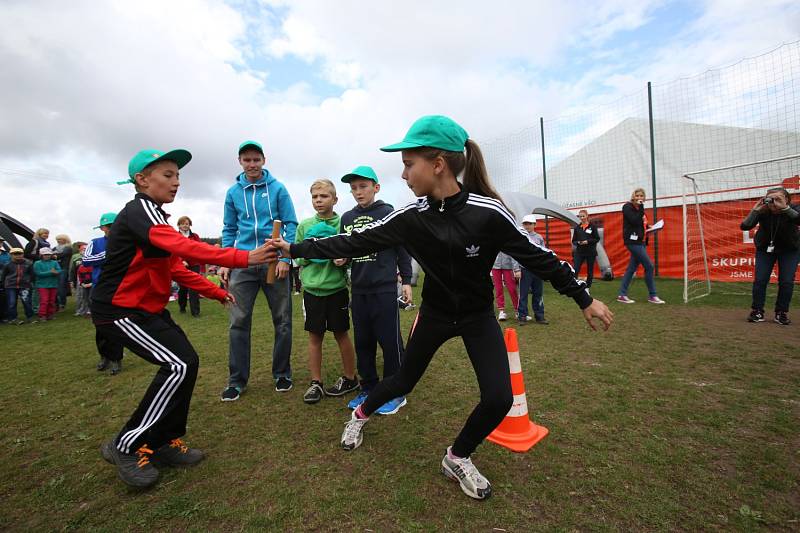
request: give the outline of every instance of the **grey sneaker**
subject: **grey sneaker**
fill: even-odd
[[[107,358],[103,357],[102,356],[96,366],[97,371],[102,371],[108,368],[110,362]]]
[[[472,462],[470,458],[462,458],[450,459],[450,446],[441,462],[442,472],[448,478],[458,481],[463,492],[474,499],[486,499],[490,497],[492,493],[491,483],[479,472]]]
[[[341,439],[341,445],[344,450],[352,450],[360,446],[363,440],[362,429],[364,425],[370,418],[359,419],[356,415],[356,411],[355,410],[351,412],[351,419],[346,424]]]
[[[110,366],[110,373],[111,375],[115,375],[119,374],[122,370],[122,362],[120,361],[111,361]]]
[[[331,396],[342,396],[359,388],[359,380],[356,378],[351,379],[341,375],[337,380],[333,386],[325,390],[326,395]]]
[[[325,396],[325,392],[320,381],[312,380],[309,387],[305,393],[304,392],[303,401],[307,404],[313,404],[317,403]]]
[[[127,485],[138,488],[146,488],[151,486],[157,482],[159,477],[159,471],[149,462],[153,452],[146,444],[141,446],[137,451],[129,454],[121,452],[114,446],[113,441],[105,442],[101,447],[101,455],[107,461],[117,466],[118,477]]]
[[[225,402],[238,400],[240,397],[240,391],[237,387],[233,386],[228,386],[223,392],[221,396],[221,401]]]
[[[173,440],[157,449],[154,453],[152,459],[155,462],[169,466],[193,466],[204,460],[204,454],[201,450],[194,448],[190,448],[180,439],[173,439]]]

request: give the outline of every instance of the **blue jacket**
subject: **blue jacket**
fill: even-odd
[[[88,245],[84,252],[82,264],[93,268],[92,273],[92,282],[96,285],[99,279],[103,264],[105,263],[106,253],[107,237],[103,236],[92,240]]]
[[[263,169],[262,178],[252,184],[243,173],[238,176],[234,185],[230,187],[226,194],[224,209],[222,237],[222,247],[233,247],[244,250],[253,250],[271,236],[273,220],[281,220],[283,225],[283,239],[290,243],[295,241],[295,235],[298,222],[292,201],[286,188],[270,174],[268,170]]]

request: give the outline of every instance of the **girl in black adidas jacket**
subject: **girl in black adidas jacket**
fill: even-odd
[[[547,249],[531,244],[490,184],[479,148],[459,125],[447,117],[427,116],[416,121],[402,142],[381,149],[385,151],[401,151],[405,169],[402,176],[419,200],[349,235],[341,235],[293,244],[278,239],[272,244],[291,257],[322,258],[357,257],[402,244],[426,272],[420,310],[407,344],[405,358],[399,371],[376,386],[346,425],[341,443],[347,451],[358,447],[362,441],[361,429],[372,413],[389,400],[409,393],[422,376],[437,349],[450,338],[461,336],[476,374],[481,392],[480,401],[442,461],[443,473],[459,481],[465,494],[477,499],[487,498],[491,493],[491,486],[470,461],[469,456],[490,432],[498,426],[513,404],[508,359],[501,330],[493,314],[491,271],[497,252],[503,251],[540,277],[550,281],[557,291],[574,299],[593,328],[592,318],[598,318],[607,330],[613,315],[602,302],[592,299],[569,265]],[[463,172],[463,186],[455,177]]]

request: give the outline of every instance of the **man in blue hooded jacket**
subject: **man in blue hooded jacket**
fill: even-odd
[[[250,372],[252,311],[258,292],[263,290],[270,308],[274,330],[272,372],[278,393],[292,389],[292,375],[290,363],[292,344],[291,304],[289,282],[290,259],[278,261],[275,284],[266,284],[267,264],[237,269],[219,268],[219,276],[238,302],[230,311],[229,346],[229,382],[221,397],[222,401],[235,401],[246,388]],[[264,166],[266,162],[262,146],[258,142],[249,140],[239,145],[239,162],[243,170],[226,193],[221,246],[249,250],[254,249],[271,237],[274,219],[282,221],[282,238],[294,243],[297,220],[293,204],[285,186],[274,178]]]

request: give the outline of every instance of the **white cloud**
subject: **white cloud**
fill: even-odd
[[[0,169],[21,169],[89,183],[75,184],[40,179],[34,189],[0,171],[0,195],[15,199],[11,213],[32,226],[49,225],[53,231],[82,234],[101,212],[121,207],[131,190],[93,185],[121,179],[130,156],[142,147],[187,147],[196,157],[184,171],[179,201],[166,209],[175,215],[189,214],[204,236],[220,233],[223,194],[238,172],[235,148],[245,138],[262,140],[271,172],[289,187],[301,216],[311,215],[307,187],[313,177],[337,178],[360,163],[374,166],[383,180],[382,198],[398,205],[410,200],[397,155],[378,152],[377,147],[400,139],[410,123],[421,114],[437,113],[453,115],[479,141],[499,138],[538,123],[538,117],[584,111],[649,79],[666,80],[732,61],[781,40],[790,40],[800,23],[796,15],[786,16],[788,2],[747,3],[709,2],[701,18],[654,52],[653,62],[636,69],[603,47],[614,37],[650,22],[662,1],[616,0],[602,3],[574,0],[566,2],[429,2],[283,1],[227,5],[211,0],[182,0],[178,2],[59,2],[4,2],[0,8]],[[319,79],[278,80],[269,65],[292,57],[315,69]],[[584,53],[589,69],[574,83],[547,77],[548,71],[574,60],[575,49]],[[329,98],[314,93],[320,79],[342,89]],[[339,212],[353,204],[342,183]],[[59,204],[58,209],[41,207],[44,202]],[[277,6],[281,21],[271,9]]]

